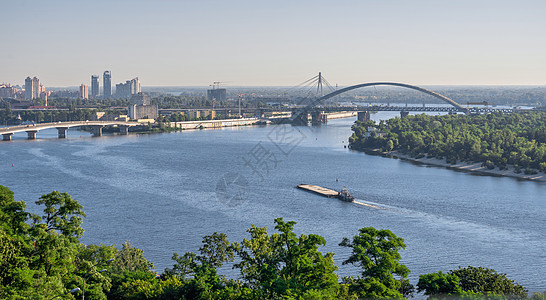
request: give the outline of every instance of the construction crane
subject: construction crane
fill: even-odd
[[[238,118],[241,118],[241,97],[247,94],[244,93],[242,94],[238,94]]]
[[[211,86],[213,90],[215,89],[219,89],[220,85],[226,82],[222,82],[216,81],[211,85],[208,86]]]

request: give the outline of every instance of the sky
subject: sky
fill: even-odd
[[[234,86],[295,86],[321,72],[330,83],[342,86],[375,81],[389,81],[420,85],[546,85],[546,0],[461,0],[455,1],[433,0],[382,0],[326,1],[318,0],[288,1],[232,0],[228,1],[188,0],[169,1],[111,0],[78,1],[36,0],[2,0],[0,23],[3,33],[0,45],[0,82],[22,85],[27,76],[37,76],[44,85],[54,87],[90,85],[90,75],[101,74],[106,70],[111,70],[113,85],[138,76],[143,86],[207,86],[217,81]]]

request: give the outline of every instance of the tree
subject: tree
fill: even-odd
[[[216,232],[209,236],[205,236],[202,241],[203,245],[200,249],[201,256],[199,258],[202,263],[214,268],[221,267],[225,262],[234,261],[234,249],[228,240],[226,235],[223,233],[218,233]]]
[[[21,201],[17,202],[13,200],[13,193],[5,187],[0,187],[0,238],[1,242],[0,253],[0,298],[50,298],[61,293],[67,289],[71,289],[75,287],[72,283],[75,269],[74,261],[79,245],[78,238],[83,231],[80,226],[82,218],[76,217],[72,214],[84,215],[79,204],[69,196],[62,194],[62,200],[58,199],[58,192],[43,196],[37,204],[46,204],[43,217],[29,214],[24,211],[25,203]],[[25,222],[30,216],[34,223],[29,227]],[[47,223],[40,223],[43,219]]]
[[[464,297],[471,296],[483,296],[506,297],[513,299],[523,299],[527,298],[527,289],[513,281],[507,278],[505,274],[499,274],[494,270],[486,268],[469,266],[469,267],[452,270],[445,274],[441,272],[420,275],[418,286],[418,292],[424,291],[426,296],[428,295],[436,297],[440,295],[460,296]]]
[[[448,162],[454,163],[460,161],[487,162],[489,168],[499,167],[503,169],[507,168],[507,164],[516,165],[530,173],[545,170],[543,164],[546,158],[546,112],[531,112],[506,114],[498,113],[468,116],[458,115],[435,116],[423,115],[409,116],[403,119],[395,118],[372,126],[381,130],[383,134],[366,136],[369,124],[356,121],[352,128],[354,132],[349,139],[350,145],[355,149],[389,149],[392,141],[392,150],[410,154],[414,157],[426,154],[431,157],[445,157]]]
[[[401,292],[403,286],[406,294],[411,292],[412,288],[408,289],[406,281],[403,281],[410,272],[406,266],[399,263],[401,257],[398,251],[405,248],[402,237],[401,239],[388,230],[380,230],[370,227],[359,229],[359,234],[353,237],[352,241],[345,237],[339,245],[352,248],[352,253],[348,259],[343,262],[343,264],[353,264],[362,267],[362,277],[347,282],[356,293],[361,297],[379,297],[400,298],[404,295]],[[399,276],[399,280],[394,279],[394,275]]]
[[[35,201],[37,205],[45,205],[44,214],[41,218],[45,223],[46,231],[56,230],[61,234],[68,237],[77,239],[81,237],[84,231],[81,227],[82,221],[82,217],[86,216],[82,209],[83,207],[67,193],[61,193],[56,191],[41,196],[39,201]],[[35,223],[40,222],[35,217]]]
[[[234,267],[240,270],[243,280],[253,289],[257,292],[257,297],[263,297],[270,298],[283,295],[301,295],[312,294],[316,297],[334,298],[337,293],[339,286],[337,280],[337,275],[333,272],[338,269],[333,262],[333,253],[322,254],[317,248],[326,244],[324,238],[314,234],[297,236],[292,230],[296,222],[284,222],[282,218],[277,218],[275,227],[280,233],[269,235],[266,228],[260,228],[253,225],[248,231],[251,235],[251,239],[244,239],[237,251],[240,261]]]
[[[546,300],[546,291],[542,292],[543,293],[539,292],[534,292],[532,296],[529,298],[532,300]]]
[[[418,293],[424,291],[426,295],[458,295],[462,294],[462,289],[460,286],[460,279],[456,275],[448,273],[447,274],[440,271],[437,273],[432,273],[421,275],[419,276],[419,280],[417,285],[418,289]]]
[[[115,260],[108,265],[108,271],[107,275],[111,278],[111,287],[107,295],[109,299],[128,299],[124,296],[131,291],[131,284],[136,281],[151,281],[155,280],[156,275],[154,271],[154,265],[143,257],[143,250],[134,247],[129,241],[126,241],[120,250],[116,249],[115,252]],[[110,249],[104,249],[103,252],[109,253]],[[110,253],[103,258],[110,257]]]
[[[25,240],[23,236],[19,235],[11,235],[7,233],[0,227],[0,299],[9,299],[16,295],[21,295],[25,290],[29,290],[32,285],[33,277],[33,273],[29,268],[29,258],[28,258],[31,248]]]
[[[118,250],[114,246],[98,245],[87,245],[80,244],[74,263],[76,267],[73,278],[73,283],[79,287],[85,290],[85,297],[93,299],[106,299],[106,293],[112,288],[111,280],[109,275],[112,274],[113,268],[112,269],[113,263],[110,259],[114,259]],[[100,270],[106,270],[104,273]]]
[[[0,185],[0,227],[7,231],[8,234],[23,234],[28,227],[26,223],[29,216],[29,214],[25,211],[26,205],[24,201],[15,201],[14,196],[12,191],[6,187]]]
[[[205,236],[202,241],[203,245],[200,249],[200,255],[190,252],[188,252],[181,256],[174,252],[172,259],[176,261],[172,269],[165,270],[164,279],[180,278],[178,280],[185,280],[183,284],[179,284],[175,287],[168,287],[177,295],[184,295],[184,297],[191,299],[208,299],[219,293],[225,289],[225,279],[217,274],[217,268],[221,267],[224,263],[234,261],[234,253],[236,245],[232,245],[227,239],[225,234],[216,232],[209,236]],[[188,275],[193,276],[193,278],[185,279]],[[155,288],[163,289],[165,287],[155,286]],[[160,296],[165,298],[165,293]]]
[[[498,274],[495,270],[487,268],[467,266],[469,267],[463,268],[459,267],[458,269],[450,271],[450,274],[457,276],[460,280],[460,285],[463,291],[468,291],[485,295],[493,294],[494,295],[509,296],[519,298],[526,298],[527,296],[528,290],[514,281],[507,278],[505,274]]]
[[[392,151],[394,147],[394,145],[393,140],[389,139],[387,142],[386,146],[386,150],[388,151]]]

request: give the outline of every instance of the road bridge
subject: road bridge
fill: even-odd
[[[401,117],[407,116],[409,112],[441,112],[451,114],[461,113],[457,108],[445,106],[385,106],[377,105],[375,106],[352,106],[346,107],[340,106],[334,107],[330,106],[310,108],[310,109],[305,107],[295,108],[291,108],[292,116],[287,121],[291,122],[295,125],[306,125],[309,121],[309,114],[311,117],[311,122],[314,124],[326,123],[328,119],[327,114],[338,112],[358,112],[359,116],[363,113],[368,112],[391,111],[396,112],[400,112]],[[471,107],[465,110],[465,114],[480,114],[494,112],[513,113],[516,109],[509,108],[495,108]]]
[[[128,134],[128,127],[143,125],[141,123],[135,122],[111,121],[72,121],[70,122],[37,123],[37,124],[16,126],[0,128],[0,133],[3,137],[3,141],[10,141],[12,135],[18,132],[26,132],[28,135],[28,139],[36,139],[37,132],[41,130],[55,128],[58,130],[58,138],[66,138],[66,133],[69,128],[75,127],[90,126],[92,129],[93,136],[102,136],[102,128],[106,126],[116,126],[120,128],[121,134]]]
[[[361,111],[400,111],[402,115],[412,111],[424,111],[422,112],[433,111],[455,113],[461,112],[470,113],[481,113],[481,108],[466,108],[452,99],[430,90],[416,86],[408,84],[392,82],[372,82],[370,83],[363,83],[343,88],[320,97],[310,102],[309,104],[294,111],[290,119],[295,124],[307,124],[309,112],[311,113],[314,119],[318,119],[320,115],[319,109],[324,112],[326,108],[319,107],[319,104],[328,99],[349,91],[360,88],[374,86],[382,86],[384,85],[401,87],[411,89],[430,95],[443,101],[451,106],[445,107],[438,107],[396,106],[374,106],[366,107]],[[359,110],[357,106],[354,110]]]
[[[333,106],[317,107],[312,110],[319,110],[325,112],[353,111],[397,111],[420,112],[441,112],[456,113],[461,112],[458,108],[447,106],[401,106],[379,105],[371,105],[369,106]],[[486,110],[490,112],[495,111],[509,113],[513,112],[515,110],[512,108],[495,108],[473,107],[465,108],[464,112],[472,114],[477,113],[482,113],[486,112]],[[299,109],[292,109],[292,111],[296,111]]]

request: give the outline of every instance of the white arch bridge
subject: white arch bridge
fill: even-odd
[[[318,98],[308,105],[308,107],[313,107],[319,104],[325,100],[346,92],[354,89],[372,86],[379,86],[384,85],[402,87],[419,91],[437,98],[451,105],[460,111],[465,111],[465,108],[455,101],[447,97],[433,91],[427,89],[412,85],[402,83],[390,82],[372,82],[370,83],[364,83],[346,87],[323,96]]]
[[[464,107],[455,101],[447,97],[433,91],[413,85],[401,83],[391,82],[371,82],[369,83],[364,83],[351,86],[340,89],[318,98],[310,102],[309,104],[293,113],[292,117],[290,118],[292,122],[298,123],[302,123],[301,119],[305,116],[311,111],[318,105],[324,101],[328,99],[351,90],[365,87],[374,86],[380,86],[384,85],[401,87],[411,89],[430,95],[439,99],[451,105],[453,110],[459,112],[469,112]]]
[[[142,126],[142,124],[137,122],[109,121],[72,121],[70,122],[40,123],[38,124],[17,126],[0,128],[0,133],[3,137],[3,141],[10,141],[13,134],[20,132],[26,132],[28,135],[28,139],[36,139],[37,132],[41,130],[55,128],[58,130],[58,138],[66,138],[66,133],[69,128],[75,127],[90,126],[92,129],[93,136],[102,136],[102,128],[106,126],[116,126],[120,128],[121,134],[128,134],[128,128],[134,126]]]

